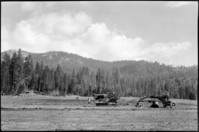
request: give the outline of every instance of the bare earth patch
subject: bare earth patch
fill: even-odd
[[[129,103],[129,105],[126,105],[128,101],[137,98],[121,98],[118,102],[119,105],[115,107],[113,106],[104,106],[96,107],[94,103],[88,104],[86,97],[79,97],[78,101],[75,96],[59,97],[40,96],[28,97],[1,96],[1,130],[60,130],[127,130],[139,130],[143,131],[160,130],[187,130],[185,131],[194,130],[198,130],[197,107],[197,101],[185,100],[175,100],[177,103],[177,107],[173,109],[169,108],[150,108],[147,104],[142,108],[136,108],[134,102]]]

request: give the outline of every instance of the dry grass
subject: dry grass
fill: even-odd
[[[23,97],[13,96],[1,96],[1,130],[39,130],[43,131],[52,130],[129,130],[148,131],[153,130],[157,131],[162,130],[197,130],[197,101],[189,100],[185,100],[173,99],[178,103],[177,108],[171,109],[170,107],[166,108],[158,108],[160,109],[149,108],[146,106],[142,108],[136,108],[134,105],[139,98],[131,97],[121,97],[118,101],[118,106],[114,107],[104,106],[98,107],[92,102],[88,105],[88,97],[74,96],[47,96],[40,95],[36,96]],[[132,102],[128,105],[124,105],[130,101]]]
[[[6,108],[18,108],[25,107],[23,108],[35,107],[33,108],[42,107],[55,108],[59,107],[58,106],[62,108],[65,107],[96,107],[95,103],[93,101],[93,97],[84,97],[72,95],[64,96],[50,96],[39,95],[35,96],[22,97],[16,96],[2,96],[1,99],[1,107]],[[121,97],[118,101],[118,106],[116,107],[122,107],[126,108],[128,107],[135,108],[135,103],[140,99],[136,97]],[[181,109],[182,107],[183,109],[188,107],[193,108],[197,108],[197,101],[189,100],[176,99],[172,99],[173,102],[174,100],[177,104],[177,108]],[[144,105],[144,107],[148,107],[152,104],[146,102]],[[92,99],[90,104],[88,104],[88,98]]]

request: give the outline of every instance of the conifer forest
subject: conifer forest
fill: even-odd
[[[182,66],[175,67],[157,63],[159,62],[155,62],[139,61],[135,63],[127,63],[126,65],[119,67],[116,65],[108,69],[109,68],[99,66],[94,69],[84,66],[78,68],[74,68],[70,67],[70,71],[63,70],[60,64],[57,64],[56,68],[51,68],[43,63],[43,61],[38,61],[34,62],[30,53],[27,57],[22,57],[21,49],[20,49],[11,56],[5,53],[1,62],[1,94],[8,95],[14,95],[19,94],[27,90],[31,90],[48,95],[62,96],[69,95],[91,96],[95,93],[100,93],[105,94],[108,92],[115,91],[121,96],[126,97],[131,96],[136,97],[140,97],[148,95],[161,95],[165,90],[169,92],[171,98],[186,99],[197,100],[198,80],[198,66],[196,65],[188,67]],[[126,63],[124,60],[122,63]]]

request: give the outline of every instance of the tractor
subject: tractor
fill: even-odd
[[[176,105],[176,102],[170,100],[166,100],[164,96],[146,96],[142,98],[140,98],[140,100],[136,103],[135,107],[141,107],[145,104],[142,103],[145,102],[152,103],[151,107],[155,108],[159,108],[159,106],[158,102],[161,102],[162,103],[164,108],[167,108],[165,107],[170,106],[172,108],[176,107],[177,103]]]
[[[117,100],[119,100],[120,99],[119,94],[118,96],[115,92],[111,92],[107,94],[94,94],[94,101],[96,105],[96,106],[103,105],[112,105],[117,106]]]

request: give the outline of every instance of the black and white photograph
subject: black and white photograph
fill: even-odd
[[[198,131],[198,12],[198,1],[1,1],[1,131],[100,131]]]

